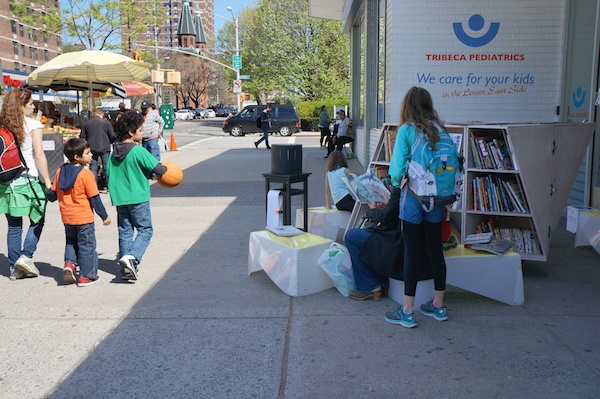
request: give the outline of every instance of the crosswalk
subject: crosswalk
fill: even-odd
[[[217,136],[201,138],[184,145],[178,148],[179,150],[199,148],[207,149],[208,148],[245,148],[254,149],[254,142],[261,137],[257,135],[250,135],[242,137]],[[269,138],[270,144],[296,144],[300,138],[309,138],[305,136],[292,136],[289,137],[273,136]],[[314,140],[314,144],[309,143],[313,141],[312,138],[308,140],[302,140],[302,146],[319,146],[318,140]],[[264,144],[261,144],[260,148],[264,149]]]

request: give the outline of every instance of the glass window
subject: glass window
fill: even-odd
[[[16,21],[11,21],[11,30],[13,34],[17,34],[17,25]]]
[[[49,60],[49,55],[48,50],[45,49],[44,52],[44,60],[47,61]]]
[[[19,24],[19,35],[23,37],[24,35],[24,26],[21,24]]]
[[[13,51],[15,55],[18,55],[19,54],[19,50],[18,43],[15,41],[13,41]]]
[[[294,119],[296,116],[293,108],[291,107],[278,107],[278,117],[281,118],[290,119]]]
[[[26,53],[25,50],[25,45],[21,44],[21,56],[25,57]]]
[[[20,64],[18,62],[14,62],[14,70],[16,71],[20,71]]]

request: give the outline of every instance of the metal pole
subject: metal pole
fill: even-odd
[[[235,28],[236,42],[236,56],[240,57],[239,56],[239,35],[238,24],[238,20],[234,17]],[[240,110],[240,92],[236,93],[237,101],[237,112],[241,111]],[[239,82],[240,78],[240,69],[236,68],[236,78]],[[232,12],[232,16],[233,18],[233,14]]]

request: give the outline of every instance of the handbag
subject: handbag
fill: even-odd
[[[374,230],[364,243],[358,258],[379,274],[403,281],[404,248],[401,231],[396,229],[383,231]]]

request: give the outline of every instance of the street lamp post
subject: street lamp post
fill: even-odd
[[[236,56],[239,57],[239,38],[238,19],[236,19],[233,13],[232,8],[231,6],[227,6],[227,11],[231,13],[235,27],[235,46]],[[240,92],[236,93],[237,101],[237,110],[239,113],[240,109]],[[236,71],[236,80],[240,82],[240,69],[235,67]]]
[[[235,18],[232,7],[228,5],[227,11],[231,13],[232,19],[213,13],[199,10],[200,14],[204,13],[211,14],[233,23],[235,28],[235,55],[239,60],[239,34],[238,19]],[[241,94],[236,92],[237,107],[237,111],[239,112],[241,103],[240,98]],[[229,68],[234,70],[236,74],[236,80],[240,82],[240,68]]]

